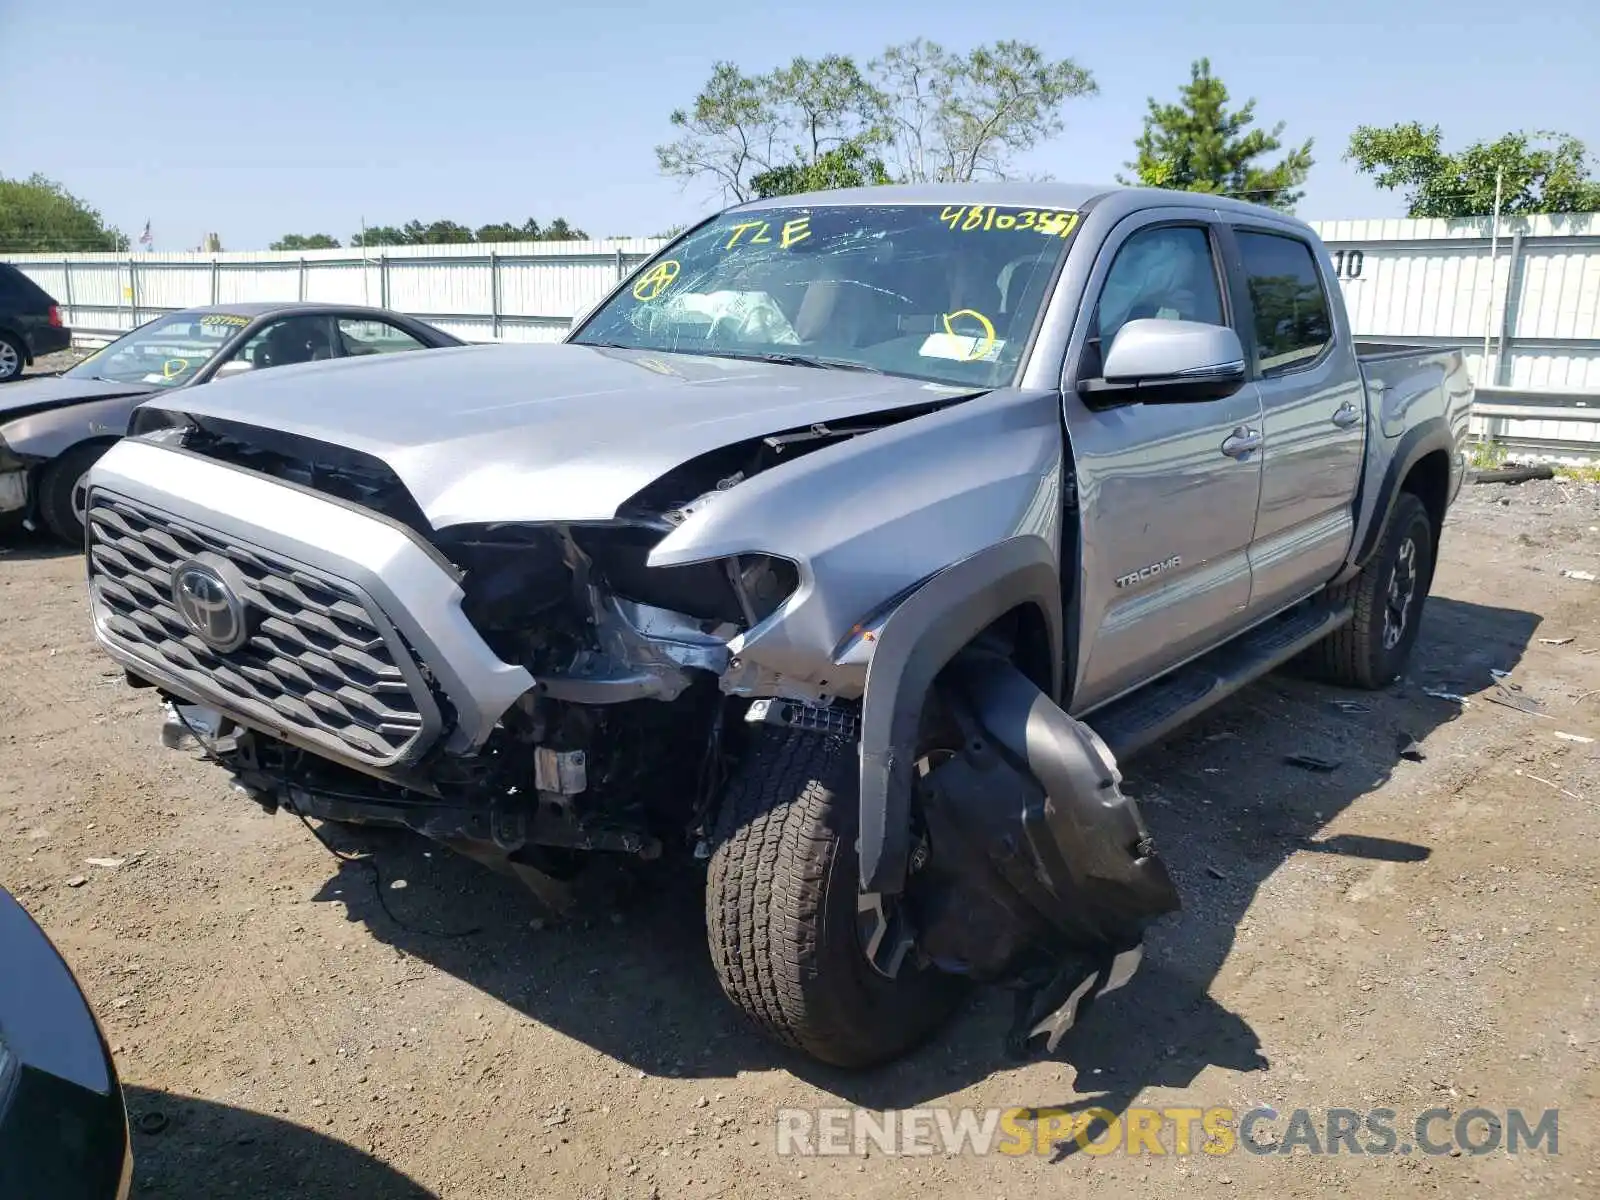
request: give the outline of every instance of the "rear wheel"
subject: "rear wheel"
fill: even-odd
[[[1383,688],[1403,670],[1418,634],[1422,608],[1431,584],[1434,560],[1434,536],[1428,513],[1418,497],[1405,491],[1397,497],[1380,545],[1360,574],[1337,590],[1331,599],[1354,601],[1354,619],[1309,652],[1310,664],[1318,675],[1340,685],[1369,689]]]
[[[714,966],[727,996],[773,1039],[833,1065],[858,1068],[893,1059],[925,1039],[946,1019],[962,995],[962,982],[906,955],[892,979],[868,962],[858,908],[859,872],[856,846],[859,810],[857,756],[852,742],[813,733],[761,728],[728,789],[717,826],[706,897],[708,935]]]
[[[8,334],[0,334],[0,382],[4,382],[17,378],[22,374],[26,361],[25,349],[16,338]]]
[[[38,498],[39,515],[50,532],[60,540],[77,545],[84,542],[86,491],[84,478],[91,467],[110,447],[102,443],[75,446],[53,462],[41,473]]]

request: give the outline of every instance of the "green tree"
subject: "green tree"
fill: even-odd
[[[350,244],[354,247],[371,247],[407,245],[406,233],[399,228],[390,226],[372,226],[351,237]]]
[[[1248,100],[1238,110],[1228,110],[1229,93],[1222,81],[1212,74],[1208,58],[1192,63],[1191,78],[1175,104],[1162,104],[1150,98],[1142,132],[1136,143],[1137,160],[1126,165],[1134,171],[1133,178],[1118,176],[1121,183],[1232,196],[1290,211],[1303,195],[1299,189],[1313,164],[1310,139],[1271,166],[1258,161],[1281,150],[1282,121],[1269,131],[1255,127],[1255,99]]]
[[[680,133],[675,141],[656,147],[658,165],[665,174],[686,180],[709,180],[726,196],[740,202],[756,195],[752,178],[787,165],[810,166],[827,152],[852,142],[870,143],[880,140],[876,97],[851,58],[833,55],[814,61],[799,57],[768,75],[746,75],[730,62],[716,62],[711,78],[689,109],[674,110],[668,119]]]
[[[426,225],[416,220],[409,221],[401,230],[406,244],[417,245],[456,244],[470,243],[473,239],[472,231],[468,227],[447,219],[439,219]]]
[[[64,186],[37,173],[24,181],[0,177],[0,251],[23,252],[123,251],[129,248],[129,239],[116,228],[105,225],[99,212],[66,190]]]
[[[825,151],[813,161],[806,163],[787,163],[751,176],[750,186],[755,198],[765,198],[831,189],[873,186],[891,182],[881,157],[869,156],[869,151],[855,141]]]
[[[327,249],[340,248],[341,242],[327,234],[318,233],[310,235],[289,234],[270,244],[269,249],[276,251]]]
[[[1014,157],[1060,134],[1064,128],[1062,110],[1067,101],[1094,95],[1099,89],[1090,71],[1070,59],[1049,60],[1035,45],[1012,40],[977,47],[965,56],[951,53],[938,44],[921,38],[888,49],[868,68],[877,97],[880,127],[884,128],[889,169],[896,178],[910,182],[1003,179],[1010,175]]]
[[[656,148],[659,169],[685,181],[711,182],[726,198],[741,202],[759,195],[789,194],[802,185],[847,186],[905,180],[964,180],[1007,177],[1014,157],[1061,132],[1063,103],[1097,90],[1090,73],[1069,59],[1050,60],[1034,46],[1010,40],[979,47],[963,57],[922,39],[888,49],[864,70],[847,56],[831,55],[815,60],[799,58],[765,75],[748,75],[731,63],[719,62],[691,107],[670,114],[677,138]]]
[[[1600,182],[1590,178],[1590,158],[1582,140],[1555,132],[1508,133],[1492,141],[1480,141],[1455,154],[1444,152],[1441,128],[1408,121],[1388,127],[1360,126],[1352,135],[1345,158],[1385,190],[1404,189],[1409,215],[1414,218],[1459,218],[1493,213],[1497,175],[1502,179],[1502,211],[1512,214],[1600,212]]]
[[[553,241],[580,240],[588,240],[589,236],[586,232],[569,224],[564,217],[556,217],[539,235],[538,240]]]
[[[487,224],[478,228],[474,233],[473,240],[486,243],[493,242],[520,242],[537,240],[543,235],[539,222],[530,218],[520,226],[509,222]]]

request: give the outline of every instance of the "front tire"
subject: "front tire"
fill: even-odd
[[[1310,651],[1311,661],[1316,673],[1335,684],[1372,690],[1385,687],[1403,671],[1417,637],[1422,609],[1431,584],[1435,553],[1433,528],[1425,507],[1415,495],[1404,491],[1397,497],[1377,552],[1356,577],[1336,590],[1332,600],[1354,600],[1354,619]]]
[[[835,1066],[861,1068],[894,1059],[925,1039],[948,1017],[962,995],[960,980],[906,958],[893,980],[877,972],[867,960],[858,930],[859,869],[856,847],[859,810],[857,759],[853,743],[819,734],[763,728],[754,731],[753,743],[728,788],[717,823],[706,896],[707,929],[713,963],[727,997],[774,1040]]]
[[[39,478],[38,513],[47,528],[58,540],[82,547],[84,540],[84,507],[86,499],[82,479],[96,462],[110,447],[101,443],[75,446],[63,454],[43,470]]]

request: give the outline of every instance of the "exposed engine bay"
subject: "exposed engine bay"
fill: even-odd
[[[170,695],[169,741],[199,740],[256,802],[318,818],[403,825],[518,874],[558,908],[568,901],[559,883],[572,875],[584,851],[601,850],[653,859],[666,849],[705,848],[707,820],[744,732],[745,696],[773,693],[772,680],[741,671],[729,643],[773,614],[799,584],[795,564],[766,554],[667,568],[646,566],[646,557],[663,536],[749,478],[831,444],[922,414],[914,408],[885,417],[784,432],[714,451],[676,469],[639,492],[611,523],[590,525],[479,524],[433,531],[400,479],[382,461],[305,437],[218,420],[188,418],[154,436],[186,451],[380,514],[422,537],[459,580],[464,614],[498,657],[526,668],[536,683],[506,711],[479,751],[466,757],[436,750],[402,770],[374,772],[332,761]],[[856,718],[852,701],[801,693],[800,707],[848,734]]]

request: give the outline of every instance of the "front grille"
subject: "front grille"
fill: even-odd
[[[101,635],[150,665],[155,679],[215,706],[244,724],[366,766],[387,767],[414,758],[437,731],[438,710],[408,650],[372,601],[355,585],[124,497],[95,490],[88,509],[90,579]],[[173,570],[200,555],[227,563],[253,619],[250,638],[239,649],[220,654],[194,633],[179,615],[173,599]]]

